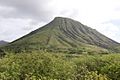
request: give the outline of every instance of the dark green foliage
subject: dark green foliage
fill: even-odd
[[[0,59],[2,56],[3,58],[5,54],[6,54],[4,50],[0,49]]]
[[[120,54],[99,55],[85,55],[87,54],[81,55],[73,54],[51,53],[47,53],[42,51],[40,52],[24,53],[20,54],[16,54],[10,53],[12,54],[7,54],[4,58],[0,59],[0,79],[3,80],[41,80],[119,80],[120,78]]]

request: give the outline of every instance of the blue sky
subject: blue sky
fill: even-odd
[[[20,37],[46,24],[56,17],[57,16],[68,17],[79,21],[80,22],[93,28],[96,29],[103,34],[116,41],[120,42],[120,0],[0,0],[0,40],[12,41],[19,38]]]

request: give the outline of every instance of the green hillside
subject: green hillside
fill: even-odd
[[[116,51],[116,52],[120,49],[115,47],[119,47],[120,44],[108,38],[97,31],[96,30],[86,26],[77,21],[67,18],[60,17],[56,17],[55,19],[46,25],[34,31],[29,34],[24,36],[21,38],[11,43],[7,46],[5,48],[11,51],[11,50],[15,51],[15,50],[19,51],[34,50],[40,50],[57,51],[67,51],[71,50],[71,49],[76,51],[79,50],[83,50],[82,52],[86,51],[93,52],[101,52]]]

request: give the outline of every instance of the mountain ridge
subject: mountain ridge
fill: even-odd
[[[27,47],[28,49],[31,48],[41,49],[42,48],[73,48],[83,49],[84,48],[89,48],[98,47],[101,51],[102,49],[115,50],[112,48],[117,47],[119,47],[120,45],[119,43],[107,37],[100,33],[96,30],[89,27],[75,20],[69,18],[61,17],[55,17],[51,22],[46,25],[42,27],[37,29],[38,30],[33,31],[30,33],[16,40],[9,44],[9,46],[16,47],[24,46],[23,47],[22,49]],[[116,48],[115,49],[116,51]]]
[[[0,42],[0,46],[3,46],[9,43],[9,42],[2,40]]]

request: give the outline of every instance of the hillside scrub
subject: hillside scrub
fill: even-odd
[[[87,54],[82,55],[74,54],[76,55],[71,54],[55,53],[50,53],[41,51],[41,52],[24,53],[20,54],[16,54],[10,53],[12,54],[7,54],[5,57],[0,59],[0,80],[120,80],[120,54],[116,54],[98,55],[85,55]]]

